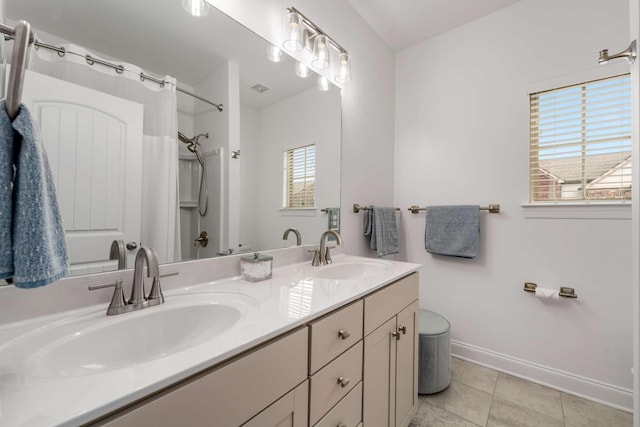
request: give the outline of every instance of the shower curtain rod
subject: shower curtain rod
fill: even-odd
[[[86,62],[90,65],[97,63],[114,69],[118,74],[122,74],[126,70],[123,65],[117,64],[91,57],[90,55],[82,55],[73,51],[69,51],[62,47],[55,46],[44,43],[36,39],[34,43],[35,48],[45,48],[57,52],[60,57],[64,57],[68,53],[85,58]],[[217,104],[207,99],[197,95],[176,85],[176,91],[183,93],[211,105],[217,108],[221,113],[223,110],[223,104]],[[149,80],[158,84],[162,87],[169,82],[164,81],[163,79],[154,77],[143,72],[139,72],[139,76],[141,81]],[[9,34],[5,39],[14,39]]]

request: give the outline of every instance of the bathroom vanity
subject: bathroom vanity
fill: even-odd
[[[55,425],[158,426],[308,426],[408,426],[417,408],[417,353],[418,265],[340,255],[329,266],[313,267],[307,262],[275,268],[272,279],[253,284],[234,278],[167,290],[165,305],[107,318],[105,305],[53,316],[43,323],[37,319],[18,325],[19,332],[0,349],[3,354],[14,347],[14,378],[7,377],[7,365],[3,366],[0,425],[23,426]],[[133,355],[104,348],[104,353],[96,353],[91,364],[72,354],[66,359],[60,356],[68,349],[83,354],[82,343],[94,345],[92,334],[106,334],[118,322],[131,334],[145,334],[143,320],[151,315],[170,339],[167,344],[162,336],[144,339]],[[24,344],[45,329],[50,338],[37,349]],[[81,332],[73,338],[67,336],[78,319],[82,319]],[[201,319],[221,323],[223,327],[200,328]],[[56,337],[56,328],[67,328],[63,338]],[[15,327],[0,327],[0,333],[15,332]],[[132,364],[121,362],[134,357]],[[117,338],[108,345],[118,346]],[[20,351],[30,352],[20,358]],[[162,319],[173,316],[170,323]]]

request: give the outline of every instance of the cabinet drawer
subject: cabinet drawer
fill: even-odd
[[[180,384],[159,396],[145,400],[131,409],[119,413],[102,425],[112,427],[129,426],[180,427],[211,425],[218,427],[236,427],[249,419],[305,380],[307,375],[308,328],[302,328],[262,347],[223,366],[184,384]]]
[[[311,377],[310,410],[310,424],[313,425],[331,408],[339,401],[357,384],[361,381],[362,375],[362,367],[363,345],[362,340],[345,353],[323,368]],[[343,379],[343,383],[338,382],[341,377]],[[344,383],[348,380],[348,384]]]
[[[408,276],[395,282],[371,295],[364,298],[364,335],[366,336],[411,303],[418,299],[418,273],[413,273]]]
[[[342,309],[336,311],[310,324],[310,373],[314,373],[323,366],[342,353],[362,338],[363,322],[363,302],[360,300]]]
[[[352,427],[356,427],[360,424],[362,411],[362,383],[360,383],[350,391],[348,395],[344,398],[315,425],[315,427],[333,427],[337,426]]]

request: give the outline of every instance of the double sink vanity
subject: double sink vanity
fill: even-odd
[[[155,426],[360,426],[408,426],[417,406],[417,356],[418,265],[335,254],[332,264],[315,267],[308,260],[275,267],[272,278],[258,283],[245,282],[238,276],[211,281],[194,279],[193,271],[216,261],[206,260],[172,266],[181,273],[163,281],[165,303],[150,308],[107,317],[105,303],[62,311],[0,325],[0,426],[29,427],[60,425]],[[227,256],[227,265],[238,261]],[[109,290],[100,296],[106,303]]]

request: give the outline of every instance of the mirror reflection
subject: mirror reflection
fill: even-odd
[[[267,59],[270,44],[211,6],[207,16],[194,17],[182,8],[180,0],[95,0],[90,2],[22,0],[6,0],[6,22],[12,26],[18,18],[30,21],[40,46],[32,49],[23,100],[38,120],[56,184],[71,262],[70,275],[87,274],[131,266],[137,246],[152,246],[163,263],[250,252],[296,245],[298,233],[302,244],[316,243],[324,230],[339,228],[341,101],[339,89],[318,90],[314,72],[307,79],[296,76],[296,61],[283,54]]]

